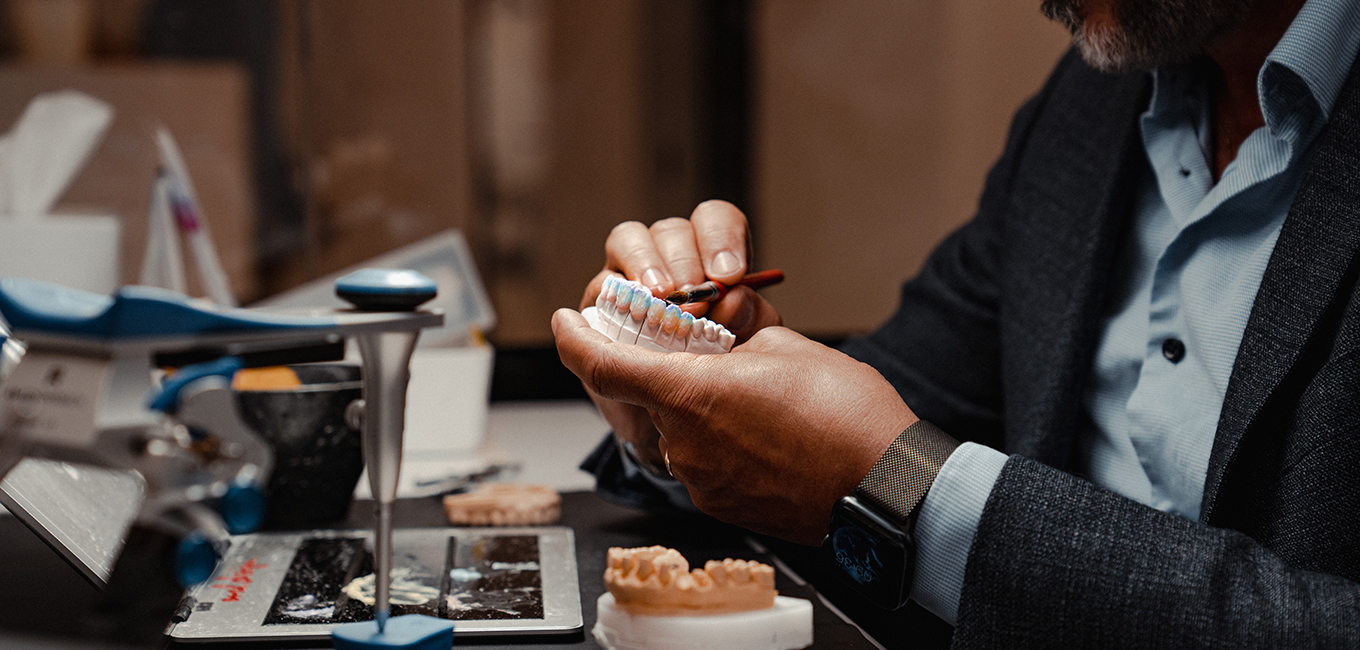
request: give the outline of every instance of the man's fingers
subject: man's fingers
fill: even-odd
[[[695,231],[690,221],[682,218],[669,218],[655,222],[650,229],[651,237],[670,271],[676,289],[705,281],[704,268],[695,236]]]
[[[741,211],[731,204],[724,201],[712,200],[703,203],[696,207],[690,218],[706,277],[730,284],[744,276],[747,272],[751,244],[747,219]]]
[[[639,282],[653,291],[654,295],[662,294],[675,288],[675,283],[669,272],[666,261],[659,250],[648,227],[637,221],[620,223],[612,229],[606,241],[606,268],[621,272],[628,278]]]
[[[646,407],[656,403],[652,388],[658,384],[651,379],[662,374],[666,355],[633,345],[616,343],[603,334],[593,329],[581,314],[571,309],[559,309],[552,317],[552,328],[560,358],[564,365],[581,379],[586,388],[605,398]]]
[[[766,300],[748,287],[739,286],[734,288],[721,300],[714,304],[708,314],[709,318],[724,324],[736,337],[739,344],[744,342],[762,328],[782,325],[782,319],[777,310]]]

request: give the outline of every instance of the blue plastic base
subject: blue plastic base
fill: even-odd
[[[340,625],[332,630],[332,646],[337,650],[403,649],[416,650],[448,650],[452,647],[454,623],[447,620],[415,614],[389,618],[383,633],[379,634],[376,621],[370,621]]]

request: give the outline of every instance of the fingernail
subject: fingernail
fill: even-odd
[[[738,271],[740,264],[737,258],[731,252],[723,251],[715,255],[710,267],[710,275],[726,276],[730,275]]]
[[[650,289],[655,293],[664,290],[664,286],[665,280],[663,275],[655,268],[649,268],[641,275],[641,283]]]

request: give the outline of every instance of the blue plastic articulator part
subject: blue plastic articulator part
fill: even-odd
[[[49,283],[21,278],[0,278],[0,312],[16,333],[29,331],[105,340],[329,328],[336,323],[330,318],[268,314],[243,309],[225,308],[171,291],[145,286],[124,286],[110,297]]]
[[[411,311],[437,296],[437,285],[431,278],[417,271],[404,269],[366,268],[351,273],[336,280],[335,289],[337,296],[354,305],[357,309],[367,311]]]
[[[413,614],[390,618],[380,633],[376,621],[367,621],[336,626],[331,633],[334,650],[374,650],[378,649],[429,650],[448,650],[453,644],[454,622],[424,615]]]
[[[238,357],[224,357],[214,361],[186,366],[164,381],[160,391],[148,403],[149,408],[167,413],[175,413],[178,409],[180,392],[191,383],[205,377],[220,376],[230,381],[238,370],[244,368],[244,362]]]
[[[187,588],[202,583],[210,577],[215,569],[220,556],[215,546],[201,532],[195,531],[181,539],[175,550],[174,563],[175,575],[181,585]]]
[[[265,492],[260,487],[248,482],[239,481],[228,488],[227,492],[222,498],[218,509],[229,532],[233,534],[243,534],[253,532],[261,526],[267,513],[267,500]]]

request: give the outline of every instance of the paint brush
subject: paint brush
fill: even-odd
[[[738,280],[735,284],[729,285],[712,280],[707,281],[688,289],[674,291],[667,295],[666,301],[677,305],[698,302],[712,302],[720,300],[733,286],[746,286],[753,289],[757,289],[779,283],[785,278],[784,273],[777,269],[773,269],[749,274]]]

